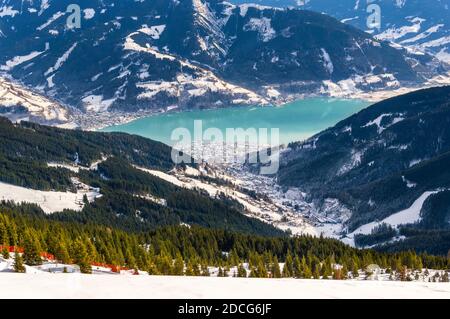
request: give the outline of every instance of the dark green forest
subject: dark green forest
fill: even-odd
[[[401,274],[404,268],[411,269],[450,269],[450,260],[445,257],[438,257],[409,251],[400,253],[386,253],[352,248],[337,240],[307,236],[289,237],[266,237],[244,234],[222,229],[209,229],[198,226],[166,226],[147,231],[128,232],[107,226],[90,223],[84,224],[71,221],[56,221],[47,216],[40,216],[32,212],[31,207],[19,206],[12,209],[3,207],[0,214],[0,240],[3,244],[24,247],[23,260],[30,265],[37,265],[41,263],[39,252],[46,251],[55,255],[58,261],[65,263],[77,263],[82,271],[89,272],[91,263],[104,263],[143,270],[155,275],[208,275],[207,266],[219,266],[223,274],[233,266],[238,266],[236,276],[248,276],[242,272],[243,263],[249,263],[250,277],[278,277],[315,278],[332,276],[336,279],[346,279],[346,274],[352,272],[353,274],[371,264],[377,264],[381,267]],[[343,266],[342,272],[332,268],[335,263]],[[279,269],[278,262],[287,263],[282,273]]]

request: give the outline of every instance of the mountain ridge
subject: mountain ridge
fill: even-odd
[[[278,176],[278,182],[282,185],[299,188],[309,194],[309,199],[325,213],[342,219],[341,236],[370,235],[370,231],[378,224],[400,212],[404,212],[402,221],[391,222],[392,225],[412,224],[412,228],[450,230],[448,213],[444,209],[450,182],[448,175],[448,161],[450,152],[448,124],[450,120],[450,86],[421,90],[375,104],[344,120],[304,142],[293,143],[289,145],[289,150],[283,153],[282,164]],[[328,207],[330,199],[336,199],[340,204],[333,207]],[[342,214],[343,208],[350,212],[349,216]],[[419,203],[418,198],[424,199]]]
[[[39,3],[26,1],[21,9],[15,1],[3,0],[0,5],[4,13],[0,19],[2,55],[0,62],[4,73],[41,93],[80,113],[80,117],[101,119],[103,113],[114,112],[131,114],[159,112],[174,109],[185,109],[242,105],[257,105],[278,104],[309,94],[328,94],[337,90],[344,90],[346,95],[361,91],[399,88],[401,84],[414,86],[440,74],[445,74],[447,66],[428,55],[416,55],[375,39],[366,33],[321,14],[302,10],[284,10],[246,5],[238,6],[215,0],[197,0],[138,2],[128,0],[115,4],[111,1],[92,1],[82,6],[82,29],[68,29],[64,22],[67,17],[66,8],[70,1],[47,1],[41,10]]]
[[[418,0],[399,1],[395,0],[360,1],[356,0],[343,0],[336,2],[324,0],[308,0],[304,1],[288,0],[236,0],[232,3],[256,3],[279,7],[293,7],[306,9],[329,14],[343,22],[350,24],[373,35],[377,38],[391,41],[408,48],[409,50],[427,52],[448,63],[450,59],[450,50],[449,43],[450,25],[448,19],[450,4],[449,0],[433,0],[427,1],[427,6],[424,7],[422,1]],[[368,26],[370,19],[374,12],[374,7],[381,10],[380,25]]]

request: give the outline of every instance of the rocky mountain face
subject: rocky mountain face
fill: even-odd
[[[146,112],[163,111],[175,108],[198,108],[237,105],[280,103],[304,94],[327,94],[337,86],[356,90],[373,90],[398,87],[403,84],[420,84],[437,75],[447,71],[447,66],[430,55],[412,52],[375,39],[368,34],[325,15],[308,11],[259,7],[252,5],[238,6],[215,0],[183,0],[133,1],[96,0],[79,2],[81,18],[79,28],[72,23],[76,9],[71,8],[72,0],[1,0],[0,6],[0,71],[6,76],[65,106],[70,114],[92,119],[101,114],[116,112]]]
[[[408,48],[408,50],[416,52],[426,52],[434,55],[441,60],[450,62],[450,0],[430,0],[426,1],[418,0],[378,0],[374,1],[358,0],[344,0],[338,1],[324,0],[235,0],[232,3],[244,3],[248,2],[280,7],[291,7],[307,9],[328,14],[344,22],[374,35],[377,39],[391,41]],[[372,20],[370,19],[375,4],[380,8],[381,18],[379,26],[373,28],[368,26],[368,20],[370,25]]]
[[[297,187],[309,194],[309,199],[319,207],[325,207],[332,200],[336,200],[341,204],[321,210],[337,216],[344,210],[352,212],[344,225],[342,235],[360,233],[369,235],[376,226],[384,223],[396,226],[412,223],[416,229],[450,230],[449,196],[450,190],[450,86],[418,91],[378,103],[356,114],[306,141],[291,144],[289,150],[283,153],[283,163],[278,176],[279,184]]]

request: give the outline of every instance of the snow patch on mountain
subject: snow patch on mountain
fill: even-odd
[[[436,55],[436,57],[440,60],[449,64],[450,64],[450,53],[445,49],[441,49]]]
[[[424,193],[408,208],[399,212],[395,213],[384,219],[380,221],[373,222],[363,225],[359,227],[351,233],[346,236],[348,238],[353,239],[355,235],[361,234],[366,235],[370,234],[374,228],[383,224],[389,225],[397,229],[401,225],[410,224],[420,222],[421,218],[420,214],[424,203],[430,196],[438,193],[444,190],[440,189],[442,190],[428,191]]]
[[[395,0],[395,3],[397,7],[402,8],[405,6],[407,0]]]
[[[384,117],[392,116],[392,114],[390,113],[388,114],[382,114],[375,119],[362,126],[363,127],[369,127],[375,125],[377,126],[377,130],[379,134],[382,133],[385,128],[381,126],[381,121],[382,121]]]
[[[243,28],[244,31],[256,31],[263,42],[267,42],[271,40],[276,37],[276,31],[272,28],[271,23],[271,19],[269,18],[263,17],[261,18],[251,18],[249,21]]]
[[[422,33],[421,33],[414,37],[404,40],[399,43],[404,44],[414,43],[429,37],[430,36],[434,33],[438,32],[443,26],[444,28],[444,24],[438,24],[438,25],[431,27]]]
[[[39,31],[41,31],[46,28],[55,21],[61,17],[65,15],[65,13],[61,12],[56,12],[53,16],[48,19],[45,23],[41,25],[36,28]]]
[[[0,109],[5,108],[10,108],[21,107],[25,108],[27,114],[12,112],[10,115],[5,109],[2,113],[13,120],[28,119],[28,120],[32,119],[39,122],[50,123],[64,123],[69,121],[70,115],[66,108],[36,93],[26,89],[17,84],[0,77]]]
[[[84,19],[89,20],[93,18],[94,18],[96,12],[95,11],[93,8],[88,8],[83,10],[84,15]]]
[[[86,195],[90,203],[100,196],[99,190],[90,187],[74,179],[73,182],[77,185],[78,191],[73,193],[71,192],[41,191],[13,185],[0,182],[0,200],[5,201],[12,201],[16,203],[24,203],[22,202],[38,204],[46,214],[50,214],[63,211],[65,209],[70,209],[76,211],[81,211],[84,205],[83,198]]]
[[[38,14],[39,16],[43,14],[45,10],[46,11],[50,6],[50,3],[49,2],[50,0],[41,0],[40,8]]]
[[[9,71],[15,67],[26,62],[31,60],[39,56],[48,50],[49,50],[49,45],[47,42],[44,51],[33,51],[25,55],[21,56],[16,56],[9,60],[3,65],[0,66],[0,70],[5,71]]]
[[[115,99],[116,98],[108,99],[104,99],[103,95],[88,95],[82,99],[83,104],[86,111],[96,113],[103,112],[107,111],[110,106],[114,103]]]
[[[51,67],[43,74],[46,76],[50,75],[49,74],[57,72],[62,65],[66,62],[72,52],[76,47],[79,44],[76,42],[60,57],[59,57],[53,67]]]
[[[402,176],[402,179],[404,183],[405,183],[408,188],[413,188],[417,186],[417,184],[410,181],[405,178],[405,176]]]
[[[361,164],[361,160],[364,153],[363,151],[353,150],[350,160],[342,166],[339,170],[337,174],[340,175],[342,175],[348,172]]]
[[[446,36],[427,42],[423,43],[418,46],[421,48],[427,48],[440,47],[444,45],[450,44],[450,36]]]
[[[394,41],[402,38],[408,34],[413,33],[417,33],[421,30],[421,26],[425,19],[420,19],[422,18],[414,17],[416,18],[411,18],[410,21],[413,25],[398,27],[400,28],[392,28],[388,29],[381,33],[375,36],[376,39],[381,40]]]
[[[334,72],[334,66],[331,60],[330,56],[327,51],[323,48],[321,48],[321,55],[323,62],[324,67],[330,75]]]
[[[13,17],[20,12],[18,11],[13,9],[13,7],[9,6],[4,6],[0,8],[0,18],[6,17],[8,16]]]
[[[241,17],[245,17],[246,16],[249,9],[249,8],[253,8],[259,10],[259,11],[268,10],[283,10],[285,9],[274,7],[266,6],[253,3],[250,3],[246,4],[241,4],[239,5],[240,15]]]
[[[159,39],[161,35],[164,31],[166,27],[165,23],[164,25],[157,25],[148,27],[147,25],[143,25],[141,29],[137,30],[140,32],[146,34],[155,40]]]
[[[175,61],[176,59],[175,57],[167,54],[162,53],[157,50],[156,49],[149,46],[145,47],[143,47],[138,44],[133,40],[132,36],[137,34],[138,33],[133,33],[129,35],[126,38],[124,45],[124,50],[130,50],[140,52],[145,52],[151,54],[156,58],[162,60],[166,59],[171,61]]]

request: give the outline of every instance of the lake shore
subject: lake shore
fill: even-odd
[[[312,98],[310,99],[300,100],[280,106],[254,106],[199,110],[194,110],[179,112],[158,113],[151,116],[129,121],[125,124],[109,126],[100,130],[106,132],[122,132],[139,135],[171,145],[173,144],[171,137],[172,132],[178,128],[185,128],[190,131],[191,136],[195,136],[194,122],[200,120],[202,124],[203,131],[209,128],[218,128],[225,137],[227,129],[243,128],[245,130],[251,128],[258,129],[279,129],[279,144],[286,144],[290,142],[306,139],[370,105],[368,101],[330,98]]]

